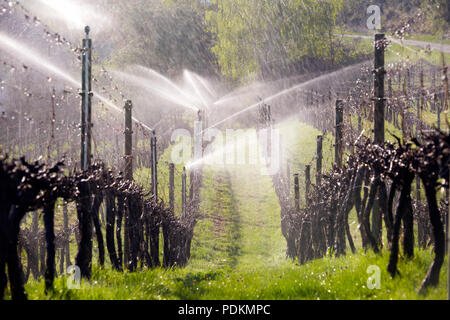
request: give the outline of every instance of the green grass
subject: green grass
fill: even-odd
[[[406,41],[407,40],[413,40],[427,42],[435,43],[450,44],[450,40],[446,39],[442,40],[439,36],[428,34],[413,34],[405,36]],[[368,33],[356,32],[348,30],[346,30],[341,33],[351,35],[365,36],[367,36],[374,37],[373,33]],[[393,36],[390,33],[389,36]],[[396,38],[398,37],[393,37]]]
[[[386,54],[385,58],[386,64],[394,63],[401,61],[407,61],[413,63],[420,61],[422,59],[427,61],[432,64],[442,66],[442,58],[444,55],[447,65],[450,60],[450,54],[442,54],[442,52],[434,50],[430,52],[426,52],[426,50],[422,48],[409,45],[405,45],[400,43],[392,42],[386,50]],[[365,52],[371,48],[373,48],[373,39],[360,38],[357,42],[358,42],[358,47]],[[355,39],[350,39],[349,41],[355,41]]]
[[[386,63],[391,63],[395,62],[399,60],[406,60],[412,63],[417,62],[422,59],[423,59],[435,65],[442,66],[442,58],[444,55],[447,65],[450,60],[450,54],[443,54],[439,51],[433,50],[431,52],[427,52],[422,48],[417,47],[408,45],[404,45],[397,43],[393,43],[386,49]]]
[[[434,35],[418,34],[413,34],[405,37],[405,39],[410,40],[414,40],[428,42],[444,44],[450,45],[450,40],[446,39],[442,39],[438,36]]]
[[[432,112],[428,110],[422,110],[422,121],[429,125],[433,127],[437,127],[438,122],[438,118],[437,113]],[[441,112],[440,117],[440,126],[441,130],[448,130],[447,125],[445,121],[446,114],[443,112]],[[409,111],[417,114],[417,110],[415,109],[410,108]]]
[[[240,218],[232,190],[230,184],[230,176],[224,172],[215,172],[210,168],[206,166],[204,174],[203,187],[201,190],[201,196],[202,200],[200,210],[200,218],[197,224],[192,244],[193,247],[190,267],[194,269],[218,269],[235,267],[240,250],[240,243],[242,236]]]
[[[103,270],[98,268],[94,259],[93,278],[89,281],[83,280],[80,289],[68,290],[65,276],[55,279],[55,291],[45,296],[43,279],[29,281],[26,287],[30,299],[117,299],[121,300],[150,299],[304,299],[312,300],[321,299],[444,299],[446,294],[446,262],[441,271],[441,280],[438,287],[430,290],[426,296],[419,296],[417,292],[433,257],[431,250],[416,250],[414,260],[399,259],[400,278],[391,279],[386,270],[389,254],[385,249],[381,255],[362,251],[339,258],[326,258],[313,261],[301,266],[285,257],[286,243],[280,231],[280,209],[270,176],[265,175],[265,170],[263,165],[229,166],[225,169],[219,166],[209,165],[204,168],[204,178],[201,194],[200,218],[196,227],[192,247],[192,257],[186,268],[144,270],[133,273],[112,271],[109,262]],[[298,172],[302,178],[305,164],[314,164],[316,137],[320,132],[310,126],[291,120],[276,126],[281,130],[286,147],[283,159],[291,158],[291,173]],[[369,290],[367,286],[368,266],[378,266],[381,271],[381,289]],[[329,168],[333,160],[332,135],[327,135],[324,140],[324,155],[332,155],[324,157],[324,168]],[[359,232],[353,215],[351,229],[358,247],[360,247]],[[166,150],[160,161],[161,171],[165,170],[164,162],[171,150]],[[137,174],[144,182],[148,173],[144,170],[141,175]],[[165,181],[166,173],[161,173],[161,179]]]
[[[66,277],[56,279],[54,292],[47,296],[43,294],[43,281],[27,284],[27,291],[31,299],[112,299],[125,300],[148,299],[212,299],[216,300],[239,299],[322,299],[384,299],[445,299],[446,284],[445,267],[441,272],[441,279],[439,287],[430,289],[426,296],[418,296],[417,291],[432,259],[431,251],[416,251],[414,260],[400,259],[399,266],[401,276],[391,279],[386,270],[388,254],[377,255],[360,251],[356,254],[338,258],[326,258],[310,262],[300,267],[288,261],[284,260],[275,266],[249,265],[247,269],[239,268],[237,273],[234,269],[218,269],[196,270],[191,268],[170,270],[156,269],[131,274],[105,270],[94,269],[93,277],[90,282],[83,281],[80,290],[69,290],[66,286]],[[379,266],[381,273],[381,288],[372,290],[367,287],[368,274],[366,269],[370,266]]]

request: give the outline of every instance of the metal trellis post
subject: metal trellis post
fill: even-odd
[[[336,123],[335,144],[335,162],[338,167],[341,167],[342,163],[343,151],[343,104],[342,100],[336,100]]]
[[[92,127],[91,120],[91,100],[92,96],[91,77],[91,64],[92,40],[88,38],[90,29],[87,25],[85,28],[86,38],[82,42],[82,89],[81,94],[82,98],[81,115],[81,169],[85,170],[89,167],[91,160],[91,131]]]

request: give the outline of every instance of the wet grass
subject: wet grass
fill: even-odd
[[[285,259],[275,266],[248,265],[247,268],[240,268],[236,270],[226,268],[201,270],[191,268],[168,270],[159,269],[142,271],[137,273],[121,273],[110,270],[101,270],[94,268],[92,281],[82,281],[81,288],[77,290],[67,289],[65,277],[58,278],[55,283],[55,290],[48,295],[44,294],[44,281],[28,283],[27,290],[30,299],[80,299],[84,300],[111,299],[126,300],[149,299],[212,299],[216,300],[229,299],[352,299],[445,299],[446,291],[446,270],[442,268],[440,286],[430,289],[426,296],[417,295],[417,291],[432,259],[432,252],[428,251],[416,251],[414,260],[400,259],[399,266],[401,276],[392,279],[387,272],[388,252],[378,255],[360,251],[356,254],[338,258],[326,258],[310,262],[301,267]],[[370,275],[367,271],[369,266],[376,266],[380,268],[380,289],[368,289],[368,279]]]
[[[202,269],[214,269],[235,268],[240,252],[240,245],[242,238],[242,234],[240,217],[232,189],[230,185],[230,176],[225,172],[214,172],[211,168],[206,167],[204,173],[204,185],[201,191],[201,198],[200,217],[197,223],[192,244],[193,247],[190,268],[201,270]]]
[[[29,282],[26,287],[30,299],[134,300],[147,299],[306,299],[310,300],[323,299],[446,299],[446,262],[442,268],[440,285],[423,296],[416,294],[434,256],[431,250],[416,250],[414,260],[408,260],[401,257],[399,263],[400,276],[392,279],[386,271],[389,255],[386,249],[379,256],[359,249],[356,253],[337,258],[326,257],[300,266],[295,262],[285,258],[286,244],[280,229],[280,208],[270,178],[260,166],[242,166],[226,170],[211,166],[205,166],[203,185],[201,191],[200,219],[196,227],[192,247],[192,258],[186,268],[142,270],[135,273],[121,273],[111,270],[109,263],[103,270],[94,265],[92,279],[88,281],[83,280],[80,289],[68,289],[66,276],[56,278],[54,291],[45,296],[43,280]],[[279,128],[287,139],[287,151],[293,160],[290,173],[299,172],[301,177],[305,164],[314,163],[316,136],[321,132],[311,127],[292,120],[281,124]],[[367,282],[370,275],[367,271],[369,266],[377,266],[380,270],[380,289],[370,289]],[[361,247],[354,215],[350,219],[356,245]],[[324,141],[324,154],[331,154],[332,138],[329,134]],[[325,158],[323,167],[329,167],[333,159]]]
[[[422,59],[434,65],[442,66],[444,57],[447,64],[450,60],[450,54],[444,53],[434,50],[428,51],[423,48],[397,43],[391,43],[386,52],[386,63],[393,63],[399,61],[408,61],[412,63],[418,62]]]
[[[435,35],[417,34],[411,34],[413,35],[406,36],[405,39],[410,40],[414,40],[428,42],[434,43],[445,44],[450,45],[450,40],[446,39],[442,39],[441,37]]]

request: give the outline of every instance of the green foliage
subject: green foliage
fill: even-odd
[[[303,0],[274,1],[270,0],[226,0],[214,2],[214,8],[206,12],[206,19],[209,23],[212,32],[217,34],[217,42],[212,50],[216,55],[223,74],[234,80],[244,80],[257,77],[268,78],[288,74],[311,66],[318,67],[321,62],[326,62],[332,66],[339,61],[339,51],[335,43],[334,34],[336,23],[336,18],[341,6],[341,0],[325,1]]]
[[[371,0],[343,0],[343,4],[342,9],[338,15],[338,24],[347,28],[347,29],[359,32],[367,32],[366,22],[368,17],[365,10],[371,5],[379,5],[381,10],[381,19],[382,29],[388,33],[393,33],[398,29],[409,24],[407,32],[422,34],[420,33],[432,34],[441,37],[449,34],[450,18],[450,6],[448,0],[399,0],[395,1],[379,0],[375,1]]]
[[[216,70],[215,58],[210,49],[213,44],[213,35],[207,30],[204,18],[204,7],[195,1],[181,0],[138,0],[130,2],[125,1],[118,6],[118,11],[123,22],[124,30],[122,30],[122,47],[115,61],[120,64],[128,64],[137,63],[154,69],[170,76],[179,75],[185,68],[201,74],[208,75],[215,74]]]

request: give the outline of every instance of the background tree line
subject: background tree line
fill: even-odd
[[[116,18],[123,26],[119,35],[115,35],[118,48],[111,61],[115,64],[139,63],[171,76],[177,75],[186,68],[207,76],[219,76],[237,83],[255,79],[271,80],[294,75],[308,71],[326,70],[350,63],[361,58],[355,48],[344,45],[335,34],[338,28],[337,21],[338,15],[342,8],[343,0],[322,1],[310,0],[212,0],[208,1],[176,0],[136,0],[131,2],[118,2],[115,6]]]
[[[382,26],[384,31],[391,32],[396,30],[400,25],[413,18],[417,14],[422,13],[419,19],[414,19],[409,32],[429,34],[446,38],[450,38],[450,5],[448,0],[378,0],[374,1],[370,0],[344,0],[341,11],[338,15],[338,24],[344,26],[347,30],[367,32],[365,10],[370,5],[379,5],[381,10],[382,18]]]
[[[365,58],[367,51],[363,50],[350,41],[345,41],[336,34],[351,31],[366,31],[367,7],[372,4],[379,4],[382,10],[382,21],[385,31],[393,31],[400,24],[420,11],[424,13],[421,19],[412,27],[419,32],[445,35],[449,28],[449,6],[446,0],[398,0],[394,1],[384,0],[372,1],[364,0],[136,0],[127,2],[117,1],[115,7],[116,17],[122,24],[122,31],[115,37],[122,40],[113,59],[114,63],[122,64],[139,63],[171,76],[179,75],[186,68],[206,76],[219,76],[237,83],[258,79],[270,80],[296,75],[310,71],[320,71],[332,69],[360,61]]]

